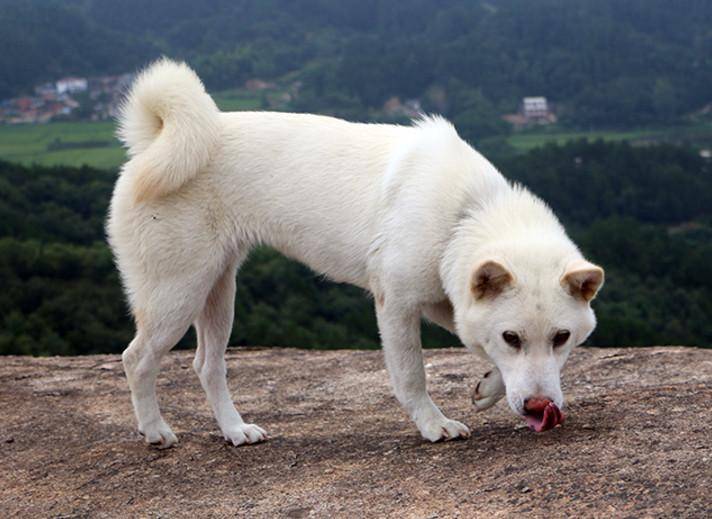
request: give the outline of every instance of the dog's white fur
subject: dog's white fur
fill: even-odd
[[[421,316],[455,332],[468,348],[493,361],[498,368],[480,389],[477,407],[489,407],[505,393],[518,414],[526,397],[543,394],[562,406],[559,371],[572,347],[586,338],[596,323],[589,302],[602,282],[602,270],[586,262],[547,206],[523,188],[512,186],[487,160],[460,139],[452,125],[440,117],[424,117],[410,126],[351,123],[325,116],[260,112],[220,113],[197,77],[186,65],[163,59],[153,64],[137,78],[120,117],[120,135],[128,148],[130,160],[124,165],[113,194],[107,231],[136,323],[137,334],[122,356],[140,429],[148,442],[170,447],[177,439],[160,414],[154,387],[161,360],[193,323],[199,337],[194,366],[224,436],[235,445],[260,441],[267,437],[259,426],[244,423],[234,406],[227,387],[224,353],[232,327],[236,271],[253,247],[267,244],[334,280],[359,286],[373,293],[387,368],[397,397],[428,441],[469,436],[468,427],[443,415],[427,393],[419,335]],[[502,331],[515,330],[524,339],[520,351],[504,343]],[[551,335],[560,329],[571,330],[571,338],[563,347],[552,349]]]

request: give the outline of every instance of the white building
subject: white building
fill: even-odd
[[[86,91],[88,87],[88,83],[87,79],[83,78],[73,77],[67,77],[56,81],[56,89],[58,94],[82,92]]]
[[[549,117],[549,109],[547,99],[544,97],[524,97],[522,103],[522,114],[528,119],[541,119]]]

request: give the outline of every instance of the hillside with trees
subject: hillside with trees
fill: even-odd
[[[392,96],[421,99],[424,110],[443,113],[453,119],[469,140],[508,132],[508,127],[498,117],[515,110],[523,95],[544,95],[554,103],[564,125],[581,128],[665,124],[681,120],[709,104],[712,79],[712,36],[709,30],[712,4],[703,0],[671,2],[664,0],[545,0],[533,3],[522,0],[419,0],[399,3],[383,0],[230,1],[140,0],[0,0],[0,99],[31,90],[38,83],[71,74],[87,75],[129,72],[164,54],[189,60],[212,91],[233,88],[252,78],[286,79],[300,86],[294,108],[300,111],[327,112],[362,120]]]
[[[187,0],[0,0],[0,99],[31,93],[34,86],[68,75],[86,76],[132,72],[163,54],[190,62],[222,105],[234,109],[270,108],[335,114],[354,120],[382,120],[388,100],[413,101],[424,111],[443,114],[509,177],[525,184],[551,204],[587,255],[607,268],[607,284],[596,304],[600,324],[589,342],[595,345],[712,344],[712,179],[710,162],[689,145],[708,147],[712,75],[712,3],[701,0],[575,0],[482,0],[412,0],[404,3],[381,0],[261,0],[213,0],[204,3]],[[116,172],[90,168],[27,166],[0,161],[0,353],[67,354],[121,351],[134,333],[102,227]],[[359,289],[333,284],[268,249],[258,249],[240,272],[232,343],[314,347],[376,347],[378,338],[371,300]],[[3,126],[2,155],[28,163],[49,152],[48,164],[68,160],[113,166],[124,156],[112,139],[110,123],[70,123],[83,130],[69,136],[70,126]],[[531,148],[512,145],[512,140],[536,137],[535,131],[506,136],[512,129],[500,116],[515,111],[523,96],[545,96],[555,108],[560,136],[592,130],[665,129],[666,138],[639,138],[638,144],[664,140],[682,145],[645,145],[581,141]],[[456,338],[428,325],[423,342],[430,346],[456,344]],[[272,91],[248,91],[247,81],[273,85]]]
[[[580,141],[561,146],[549,146],[497,163],[506,175],[525,184],[551,204],[588,257],[606,267],[608,282],[595,304],[600,325],[588,343],[603,346],[621,345],[690,344],[712,347],[712,328],[707,321],[712,313],[712,165],[690,149],[664,145],[638,148],[625,144]],[[85,168],[22,166],[0,161],[0,339],[0,353],[71,354],[121,351],[132,337],[133,331],[110,252],[104,240],[104,220],[116,172]],[[270,250],[256,250],[238,277],[235,324],[230,344],[298,346],[312,348],[377,348],[378,337],[371,299],[358,288],[333,284]],[[458,339],[427,325],[423,342],[429,346],[456,345]],[[189,335],[182,344],[195,344]]]

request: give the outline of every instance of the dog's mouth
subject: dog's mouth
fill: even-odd
[[[565,415],[553,402],[546,400],[541,400],[526,406],[524,418],[532,431],[539,432],[543,432],[551,429],[561,424],[565,421]]]

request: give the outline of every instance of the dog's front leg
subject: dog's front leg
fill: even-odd
[[[390,304],[382,300],[377,303],[376,308],[379,328],[384,351],[386,364],[394,391],[397,398],[415,422],[423,437],[433,442],[458,438],[467,438],[470,434],[468,427],[457,421],[448,419],[433,402],[427,392],[420,339],[420,324],[421,312],[419,308],[406,309],[396,304]]]
[[[472,395],[472,401],[475,407],[478,411],[482,411],[491,407],[505,396],[506,390],[501,373],[498,368],[495,367],[484,375],[482,379],[476,385]]]

